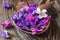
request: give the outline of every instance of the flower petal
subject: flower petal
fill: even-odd
[[[37,33],[36,31],[34,32],[33,30],[32,35],[33,35]]]
[[[41,9],[39,7],[35,10],[37,14],[40,14],[41,13]]]
[[[39,32],[43,31],[43,29],[39,29],[41,30],[36,30]]]
[[[19,15],[19,17],[20,19],[22,15],[23,17],[23,15],[20,11],[18,15]]]
[[[4,23],[0,24],[2,25],[2,28],[6,28],[6,24]]]
[[[44,9],[43,8],[42,13],[46,13],[47,11],[48,10]]]
[[[32,31],[32,35],[36,34],[37,32],[35,28],[31,28],[30,30]]]
[[[34,31],[35,31],[35,28],[32,28],[29,30]]]
[[[44,18],[48,16],[47,14],[41,14],[43,15],[39,15],[39,17],[40,19]]]
[[[11,24],[10,20],[6,20],[5,23],[6,25],[11,26]]]
[[[24,8],[27,12],[29,8],[29,6],[26,6]]]

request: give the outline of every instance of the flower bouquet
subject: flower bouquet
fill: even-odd
[[[47,10],[45,9],[41,10],[38,6],[37,4],[29,4],[31,5],[26,5],[23,7],[16,13],[12,16],[12,19],[15,26],[20,30],[21,30],[26,33],[34,35],[35,34],[42,34],[43,33],[49,28],[51,16],[49,15],[48,14]]]

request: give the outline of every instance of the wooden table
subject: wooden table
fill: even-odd
[[[59,13],[57,20],[56,19],[52,19],[51,24],[49,30],[47,30],[44,34],[33,36],[34,35],[30,35],[18,30],[15,26],[14,28],[7,30],[13,35],[14,35],[11,39],[7,39],[3,38],[0,36],[0,40],[60,40],[60,33],[59,35],[60,31],[59,32],[60,28],[59,26],[60,26],[59,22],[60,24],[60,18],[59,20],[60,15]],[[13,9],[9,9],[9,10],[3,8],[3,2],[8,1],[6,0],[0,0],[0,35],[1,33],[4,29],[1,28],[1,23],[7,20],[8,19],[12,20],[11,19],[10,17],[13,15]]]

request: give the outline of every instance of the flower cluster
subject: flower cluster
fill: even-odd
[[[11,20],[6,20],[5,23],[0,24],[2,25],[2,28],[11,28],[11,24],[12,25],[10,21]]]
[[[21,8],[19,12],[14,14],[12,17],[12,19],[16,24],[18,27],[19,28],[23,30],[28,30],[32,32],[32,34],[36,34],[37,32],[41,32],[42,31],[46,28],[49,21],[51,17],[52,16],[50,16],[46,14],[47,10],[46,9],[40,10],[39,6],[38,8],[36,4],[32,4],[28,6],[23,6],[25,7]]]

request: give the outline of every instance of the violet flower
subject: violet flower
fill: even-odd
[[[29,25],[27,26],[31,27],[31,25],[29,21],[26,21],[25,25]]]
[[[48,25],[44,25],[40,27],[43,29],[48,27],[46,26]]]
[[[34,19],[30,21],[31,26],[34,26],[32,27],[36,26],[36,24],[38,20],[39,19],[34,18]]]
[[[25,6],[24,8],[27,12],[29,10],[29,6]]]
[[[37,7],[39,5],[35,4],[30,4],[29,7]]]
[[[6,2],[3,4],[4,8],[11,8],[12,6],[12,4],[7,2]]]
[[[36,11],[36,7],[30,7],[28,11],[30,13],[32,13],[35,9]]]
[[[3,36],[1,37],[8,38],[10,37],[8,33],[8,31],[4,30],[6,31],[3,31],[1,35]]]
[[[32,35],[36,34],[37,32],[38,31],[34,28],[29,29],[32,31]]]
[[[27,25],[25,25],[24,21],[18,21],[17,24],[18,28],[25,30],[27,30],[28,26],[27,28]]]
[[[24,2],[26,0],[21,0],[21,2]]]
[[[32,35],[37,34],[35,33],[40,32],[44,30],[42,28],[39,23],[36,27],[37,28],[31,28],[30,30],[32,31]]]
[[[2,26],[2,28],[10,28],[12,24],[11,24],[10,20],[6,20],[8,21],[4,21],[6,22],[1,24]]]
[[[35,10],[36,10],[37,5],[35,4],[30,4],[29,7],[28,12],[31,13]]]
[[[12,25],[10,20],[6,20],[5,23],[6,25],[11,26]]]
[[[24,16],[25,17],[29,14],[25,13]]]
[[[21,16],[23,15],[16,14],[16,19],[19,20],[20,20],[20,16]]]
[[[32,26],[36,25],[37,20],[38,22],[38,17],[36,16],[32,16],[34,15],[30,14],[26,16],[26,19],[30,21],[30,23]]]
[[[28,14],[26,17],[26,19],[31,21],[31,20],[35,19],[34,18],[32,14]]]
[[[22,23],[19,21],[18,20],[16,24],[18,27],[18,29],[22,29]]]
[[[8,26],[4,23],[1,24],[2,28],[6,28]]]
[[[24,7],[22,8],[21,8],[19,12],[23,12],[24,11]]]
[[[18,14],[14,14],[12,17],[12,21],[13,19],[15,21],[20,19]]]
[[[49,16],[40,21],[40,24],[43,25],[47,25],[48,23],[51,18],[51,16]]]
[[[22,12],[19,12],[18,16],[19,14],[19,18],[20,18],[24,15],[23,14]]]
[[[43,20],[42,20],[39,22],[41,26],[45,25],[45,21]]]
[[[31,23],[35,21],[33,20],[34,18],[32,14],[30,14],[26,16],[26,19],[29,20],[31,25],[34,23]]]
[[[43,30],[40,24],[39,23],[36,27],[36,29],[39,33],[40,32]]]
[[[22,28],[23,30],[27,30],[28,28],[28,26],[24,24],[23,23]]]
[[[17,21],[17,23],[16,23],[18,27],[22,26],[22,25],[21,21]]]
[[[12,20],[16,21],[17,19],[17,15],[15,13],[12,17]]]

